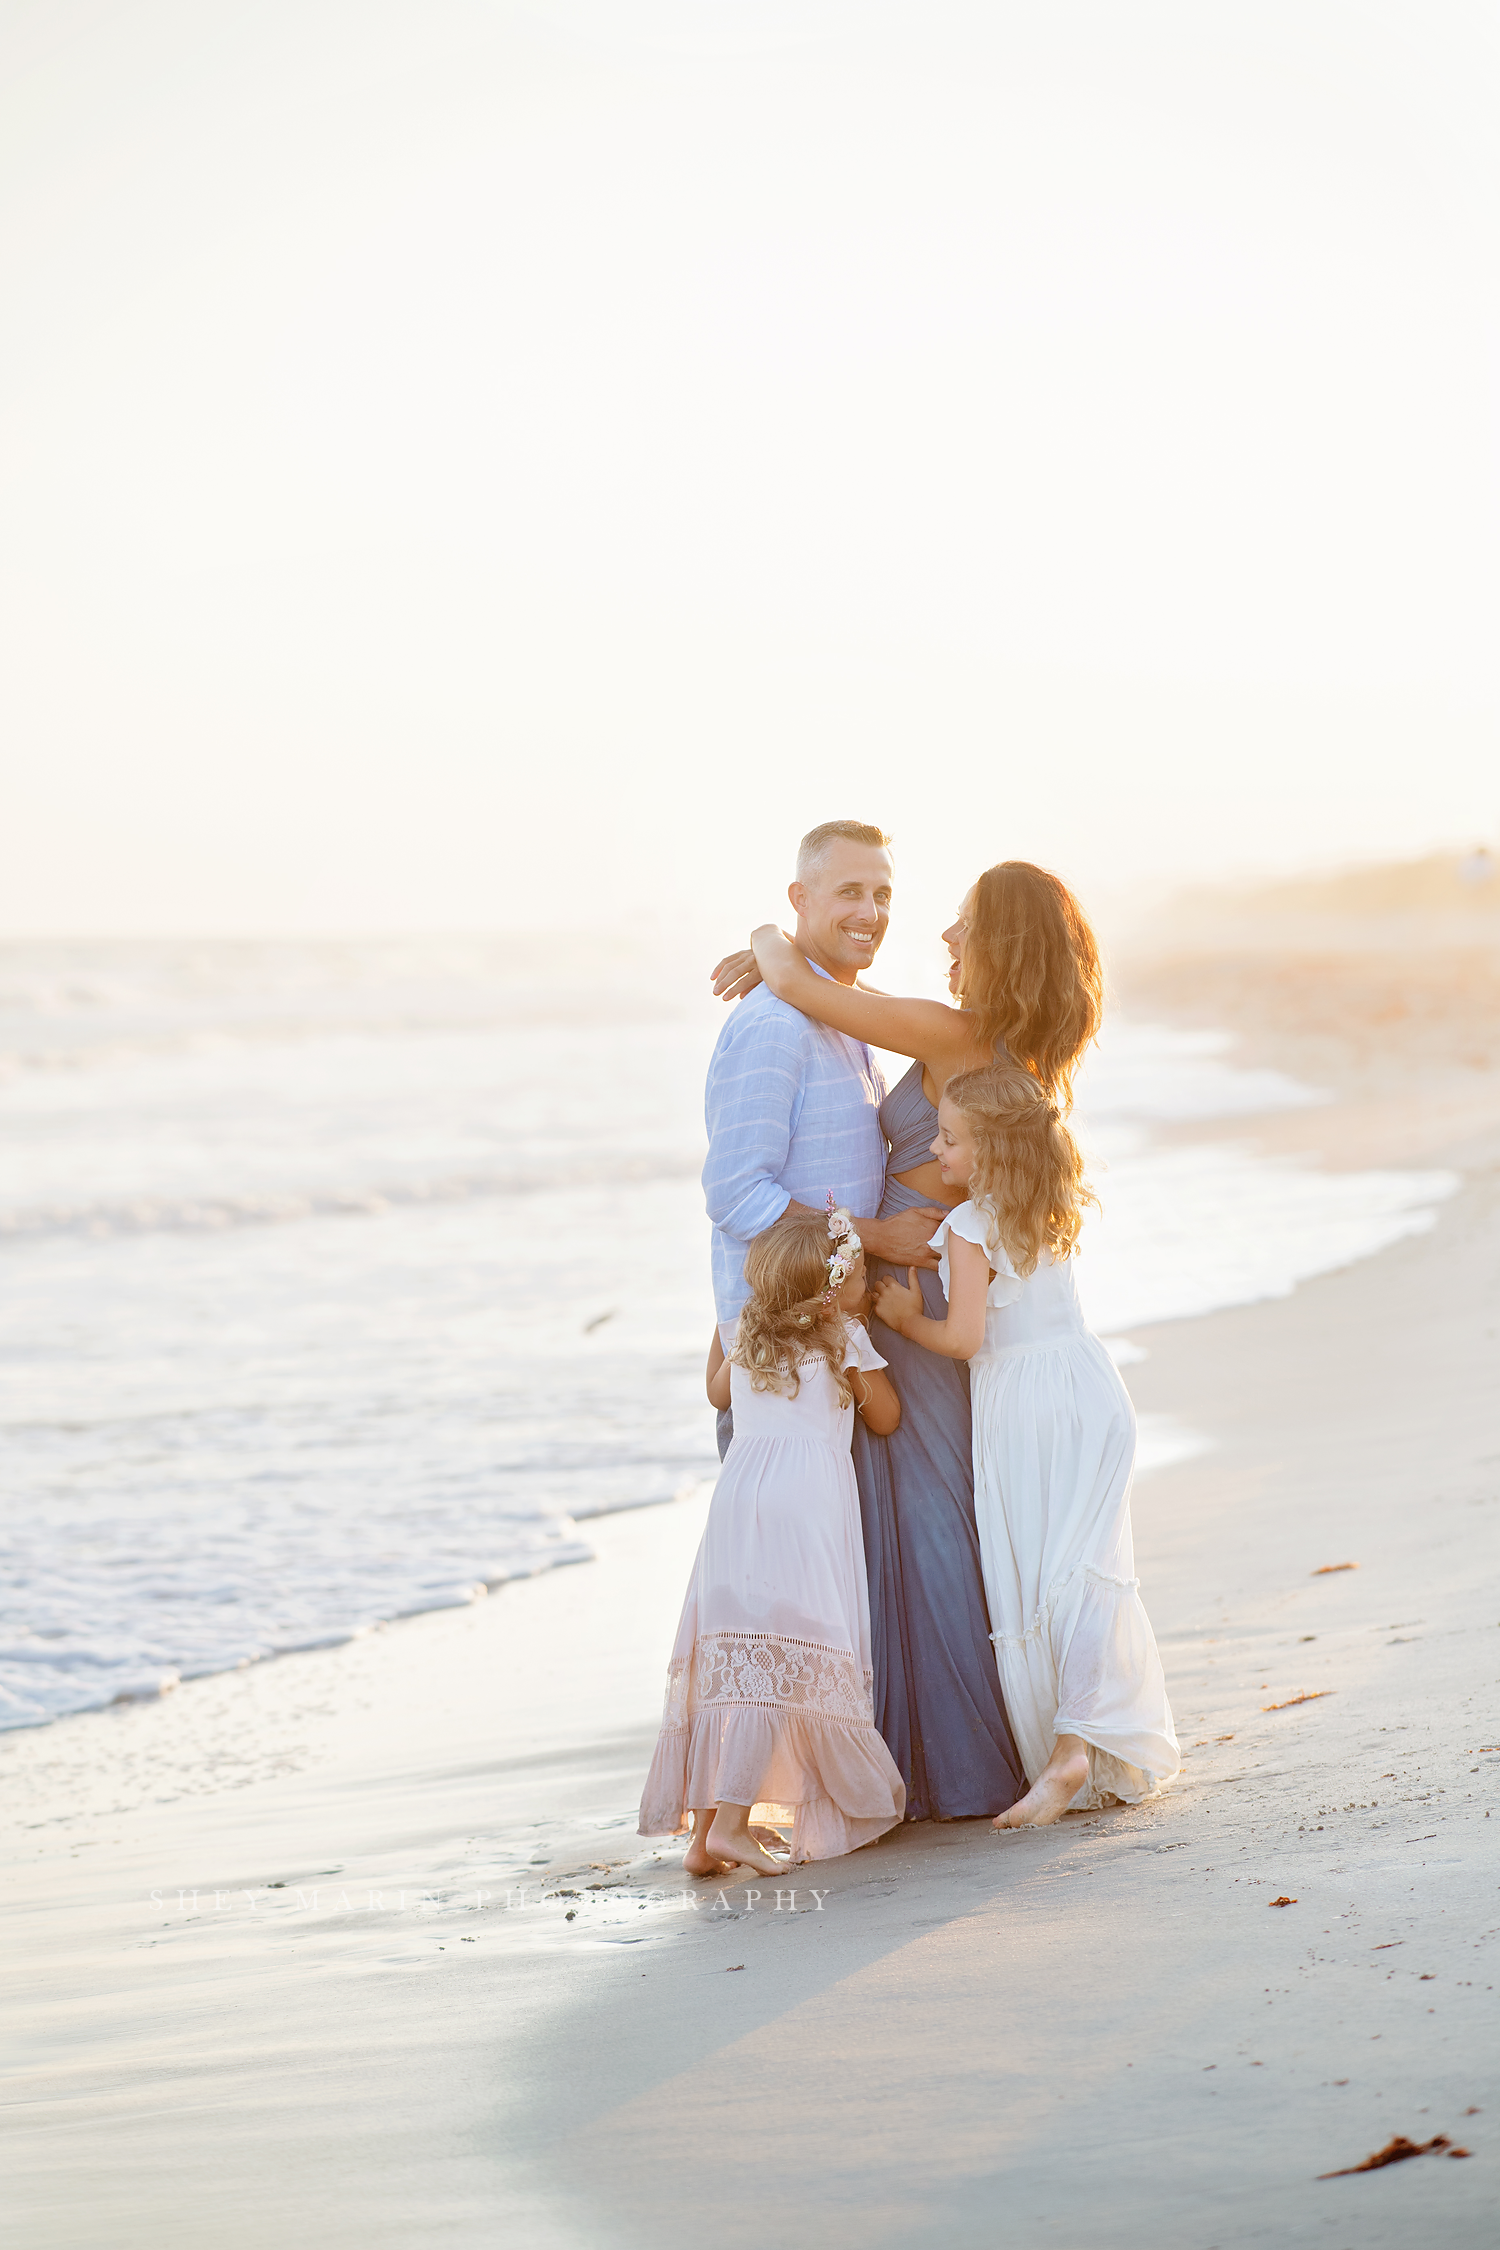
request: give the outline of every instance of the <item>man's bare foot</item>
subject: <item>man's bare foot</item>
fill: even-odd
[[[769,1858],[747,1831],[736,1834],[723,1828],[716,1820],[706,1838],[707,1850],[741,1868],[767,1875],[777,1875],[785,1871],[789,1861]]]
[[[1057,1753],[1032,1788],[1008,1810],[996,1817],[992,1824],[995,1829],[1009,1829],[1053,1824],[1065,1813],[1088,1778],[1087,1749],[1081,1744],[1060,1757]]]

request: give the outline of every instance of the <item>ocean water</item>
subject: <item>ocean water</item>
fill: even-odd
[[[383,1620],[472,1600],[503,1581],[587,1557],[590,1516],[671,1498],[717,1466],[701,1373],[712,1323],[700,1192],[702,1072],[722,1017],[698,975],[648,951],[497,942],[12,946],[0,954],[0,1407],[6,1448],[0,1529],[0,1726],[28,1725],[290,1650],[339,1642]],[[1154,1125],[1254,1116],[1321,1097],[1274,1072],[1234,1069],[1227,1040],[1115,1023],[1086,1071],[1079,1116],[1107,1207],[1088,1227],[1079,1278],[1093,1323],[1105,1334],[1272,1295],[1429,1225],[1453,1177],[1404,1171],[1326,1175],[1224,1142],[1161,1146]],[[1191,1432],[1146,1428],[1145,1464],[1193,1450]]]

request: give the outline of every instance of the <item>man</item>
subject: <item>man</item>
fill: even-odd
[[[726,1353],[746,1295],[742,1266],[747,1243],[790,1209],[825,1212],[828,1192],[850,1211],[867,1254],[900,1267],[938,1265],[928,1243],[947,1212],[926,1206],[881,1220],[887,1148],[878,1117],[885,1083],[865,1044],[804,1017],[759,983],[739,1003],[720,1035],[708,1072],[705,1105],[710,1150],[702,1178],[713,1230],[712,1257],[717,1320]],[[888,836],[869,824],[833,820],[804,836],[788,896],[796,917],[795,939],[815,971],[851,986],[878,951],[889,920],[893,873]],[[904,1778],[912,1773],[907,1652],[903,1641],[900,1562],[889,1476],[879,1446],[856,1420],[852,1453],[859,1489],[871,1613],[874,1718]],[[742,986],[745,964],[724,963],[716,974],[717,987],[729,997]],[[721,1459],[732,1436],[732,1414],[726,1409],[717,1418]]]
[[[710,1150],[702,1177],[712,1229],[712,1264],[717,1317],[726,1351],[746,1294],[742,1265],[747,1244],[789,1210],[825,1211],[828,1192],[851,1211],[867,1255],[899,1265],[936,1265],[928,1240],[946,1213],[922,1208],[882,1222],[876,1215],[883,1197],[886,1147],[877,1115],[886,1087],[866,1045],[806,1018],[758,984],[736,1008],[720,1034],[709,1069],[705,1105]],[[788,896],[796,917],[794,937],[815,971],[851,986],[879,949],[889,921],[893,872],[888,838],[878,827],[850,821],[830,821],[802,839]],[[727,1412],[720,1417],[721,1458],[733,1426]]]

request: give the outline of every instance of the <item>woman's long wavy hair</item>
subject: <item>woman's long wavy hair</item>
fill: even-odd
[[[1010,861],[989,868],[977,880],[967,900],[959,1006],[972,1013],[979,1042],[993,1049],[1003,1048],[1038,1079],[1064,1110],[1071,1108],[1073,1079],[1084,1052],[1097,1035],[1102,1015],[1103,981],[1097,943],[1077,901],[1057,876],[1028,862]]]
[[[743,1272],[752,1293],[741,1312],[731,1360],[749,1373],[753,1389],[795,1397],[800,1387],[799,1362],[820,1355],[826,1362],[842,1407],[852,1404],[854,1393],[843,1367],[847,1338],[843,1314],[837,1303],[823,1302],[829,1283],[830,1240],[825,1219],[813,1214],[788,1214],[750,1241]]]
[[[1033,1074],[1009,1062],[974,1069],[949,1080],[942,1098],[964,1115],[975,1146],[976,1160],[969,1183],[969,1198],[988,1219],[1019,1276],[1033,1274],[1044,1250],[1060,1261],[1075,1253],[1085,1208],[1099,1201],[1085,1180],[1082,1156],[1056,1101]]]

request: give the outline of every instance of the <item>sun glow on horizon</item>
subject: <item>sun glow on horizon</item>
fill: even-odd
[[[826,816],[879,820],[923,916],[948,911],[978,863],[1032,856],[1097,893],[1463,846],[1500,827],[1494,756],[1493,51],[1471,10],[1412,29],[1403,12],[1277,5],[1231,21],[1172,0],[1048,16],[1008,0],[774,8],[646,0],[629,18],[584,0],[359,10],[348,0],[181,12],[163,0],[63,1],[0,30],[0,119],[10,154],[0,242],[7,308],[0,553],[12,643],[0,708],[12,770],[0,855],[0,928],[16,933],[616,927],[777,911],[797,834]]]

